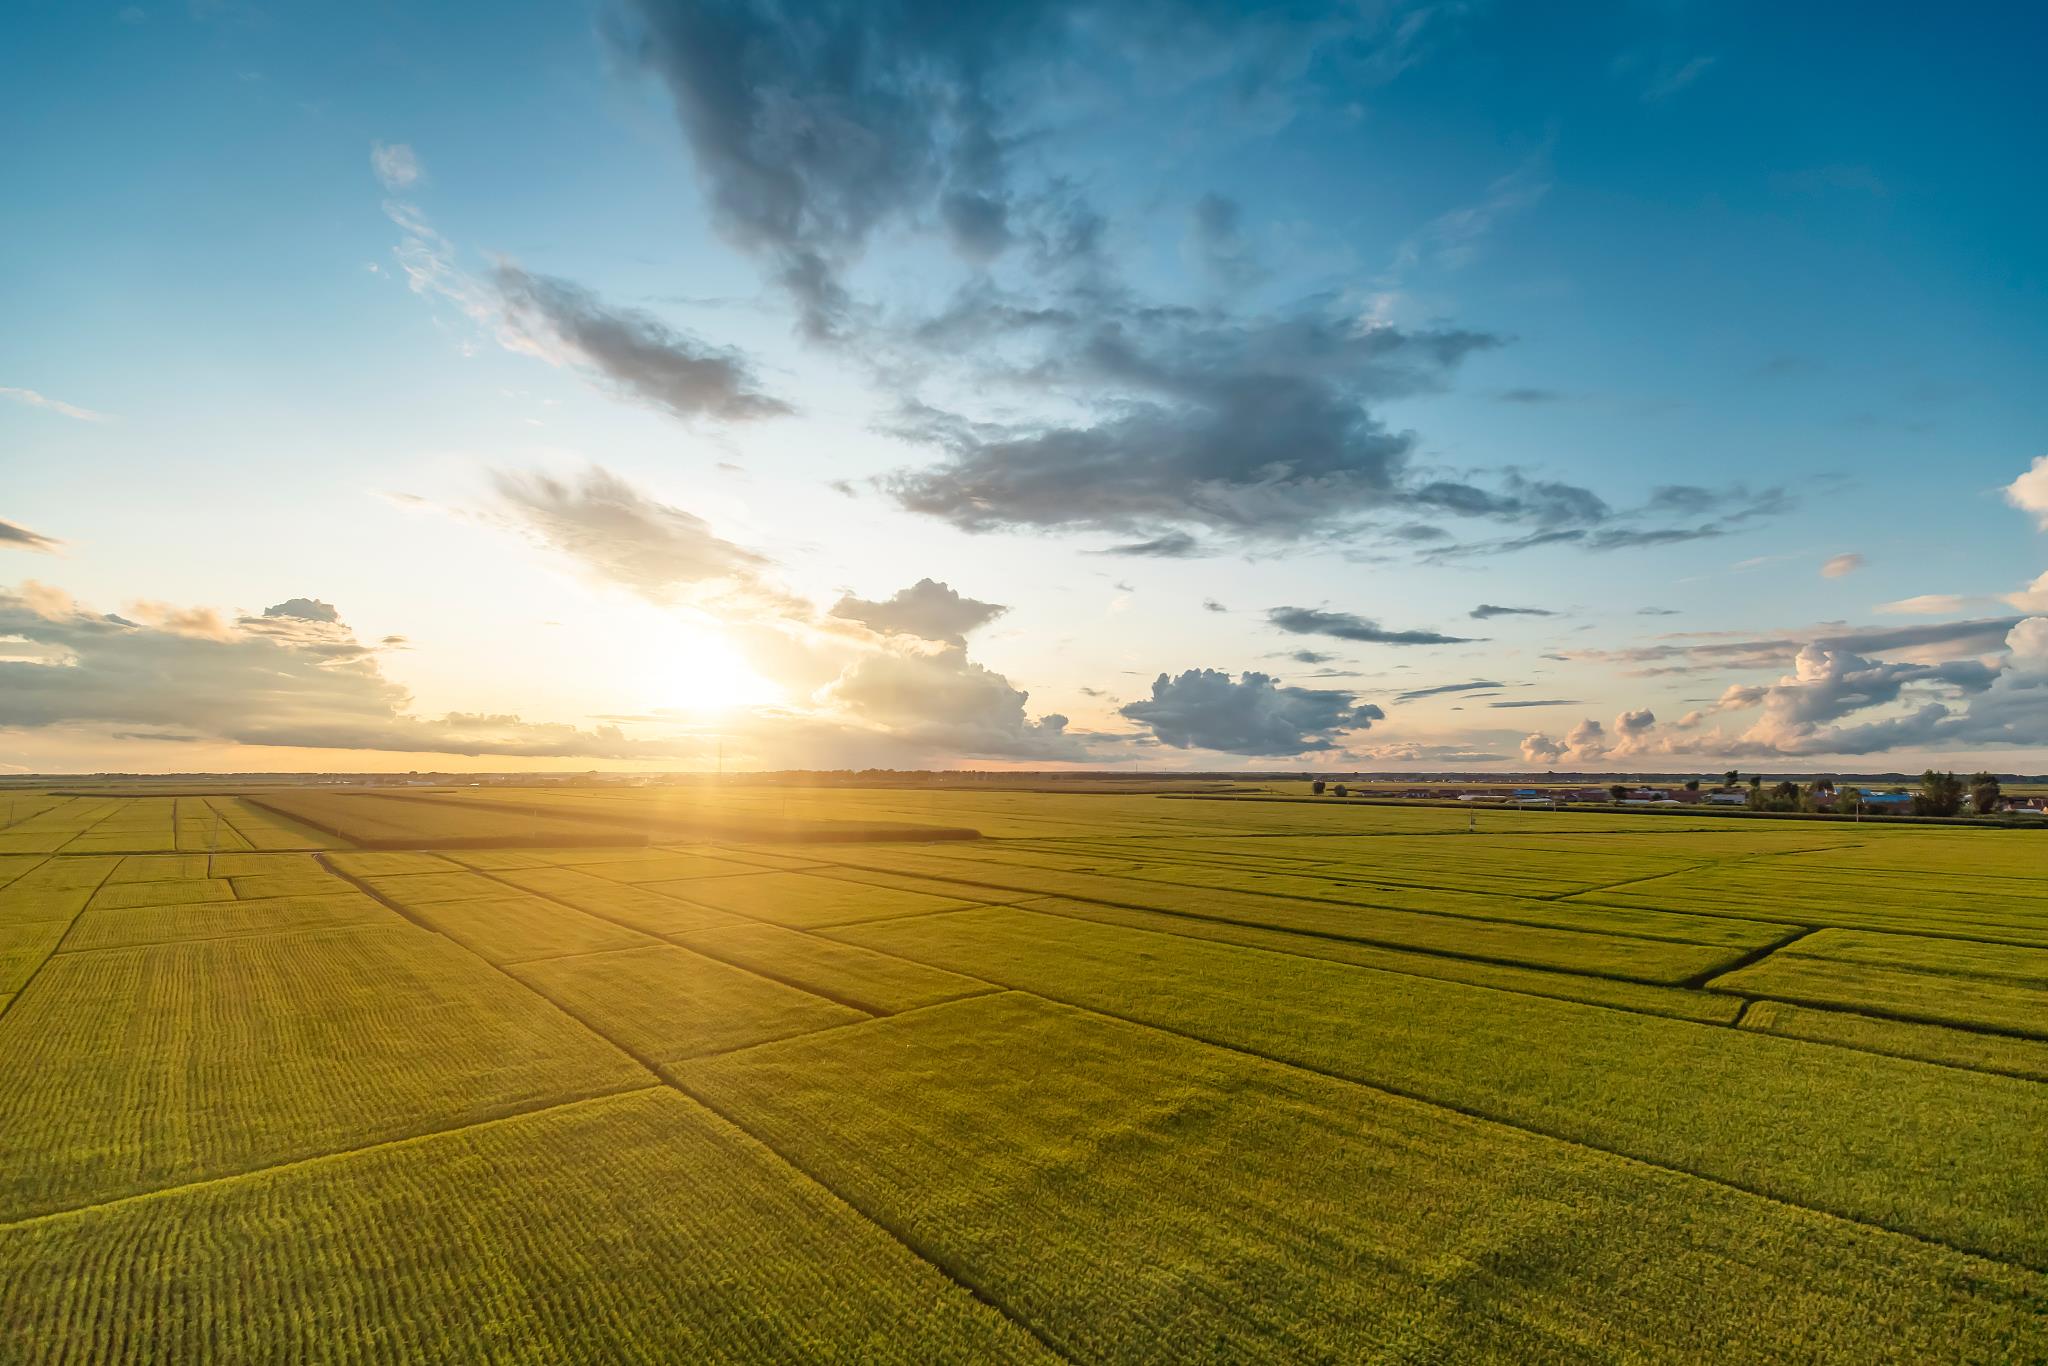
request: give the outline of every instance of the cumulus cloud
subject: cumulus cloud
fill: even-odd
[[[270,618],[285,618],[324,623],[339,623],[339,612],[332,604],[316,599],[297,597],[264,609],[263,616]]]
[[[2003,601],[2022,611],[2032,613],[2048,613],[2048,571],[2038,576],[2024,589],[2003,596]]]
[[[962,645],[967,634],[1006,612],[1007,607],[964,597],[948,585],[926,578],[880,602],[845,596],[830,610],[833,616],[856,621],[878,632],[904,634],[931,641]]]
[[[15,523],[0,520],[0,548],[15,548],[55,554],[63,542],[53,537],[42,534]]]
[[[1002,676],[969,659],[961,648],[949,647],[932,654],[883,650],[862,656],[822,693],[821,700],[855,723],[883,732],[896,740],[952,754],[1065,761],[1089,756],[1086,738],[1067,733],[1068,718],[1053,712],[1033,719],[1026,714],[1028,695]]]
[[[405,143],[391,144],[377,142],[372,144],[371,163],[374,174],[386,190],[396,193],[413,188],[423,177],[422,167],[412,147]]]
[[[646,311],[609,305],[577,283],[500,263],[489,278],[501,315],[501,340],[509,347],[555,364],[596,373],[628,395],[682,418],[708,417],[726,421],[744,421],[788,415],[791,405],[763,391],[746,357],[729,348],[715,346],[674,329]]]
[[[1482,603],[1473,609],[1469,614],[1472,619],[1485,620],[1507,616],[1542,617],[1553,617],[1560,614],[1552,610],[1529,607],[1519,607]]]
[[[1844,553],[1832,557],[1823,563],[1820,572],[1823,577],[1832,579],[1844,577],[1863,567],[1866,562],[1865,557],[1858,553]]]
[[[2010,505],[2034,517],[2039,528],[2048,532],[2048,455],[2035,457],[2028,469],[2004,488],[2004,497]]]
[[[1275,607],[1267,613],[1268,624],[1290,634],[1319,635],[1356,642],[1401,645],[1435,645],[1471,643],[1471,638],[1456,637],[1428,630],[1390,630],[1371,620],[1350,613],[1291,607]]]
[[[770,560],[716,535],[702,517],[656,500],[602,467],[593,466],[569,480],[541,472],[495,472],[492,477],[505,518],[534,538],[572,560],[596,578],[623,586],[652,601],[669,603],[684,589],[707,583],[754,585]]]
[[[1246,670],[1236,681],[1226,672],[1193,668],[1175,677],[1162,672],[1153,683],[1150,697],[1122,706],[1120,714],[1147,727],[1161,744],[1183,749],[1198,748],[1245,755],[1288,755],[1337,749],[1342,736],[1367,729],[1385,713],[1344,690],[1283,687],[1266,674]]]

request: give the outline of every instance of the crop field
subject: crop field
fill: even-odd
[[[1224,791],[1028,791],[960,780],[918,789],[720,785],[12,793],[0,815],[0,1360],[11,1361],[1964,1361],[2048,1361],[2048,832],[1320,803]]]

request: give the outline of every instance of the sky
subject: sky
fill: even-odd
[[[0,772],[886,768],[1744,771],[2048,769],[2048,178],[2034,69],[2048,22],[2032,7],[1621,4],[805,3],[740,0],[409,6],[25,2],[0,17],[0,241]]]

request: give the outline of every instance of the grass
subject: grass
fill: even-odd
[[[905,1234],[912,1244],[1032,1322],[1062,1351],[1078,1360],[1192,1359],[1729,1359],[1757,1354],[1839,1360],[1989,1358],[2048,1350],[2048,1278],[1742,1195],[1711,1184],[1025,997],[1004,994],[685,1066],[684,1082]]]
[[[1787,954],[1717,978],[1709,984],[1714,990],[1824,1007],[1838,1007],[1913,1020],[2048,1039],[2048,990],[2006,981],[1924,972],[1875,964],[1836,962]]]
[[[0,1360],[1010,1360],[1061,1352],[1071,1359],[2043,1359],[2047,1354],[2048,913],[2038,836],[2024,832],[1491,811],[1231,797],[1232,782],[1155,785],[989,775],[948,782],[351,789],[175,785],[24,794],[0,825]]]
[[[2036,1266],[2048,1266],[2048,1229],[2036,1216],[2048,1203],[2048,1167],[2039,1162],[2039,1135],[2048,1129],[2048,1092],[2027,1084],[1740,1031],[1238,948],[1120,927],[1059,920],[1006,907],[914,920],[841,927],[832,936],[1111,1015],[1147,1023],[1810,1206]]]
[[[624,1054],[450,943],[401,923],[56,955],[0,1016],[0,1073],[15,1080],[0,1090],[0,1220],[20,1217],[453,1126],[541,1104],[647,1083],[648,1075]]]
[[[318,895],[223,901],[208,901],[139,908],[86,910],[72,925],[63,947],[72,952],[301,930],[392,921],[391,911],[339,882],[339,891]]]
[[[356,1363],[475,1360],[544,1363],[583,1360],[933,1362],[1031,1361],[1047,1356],[1032,1339],[758,1144],[674,1092],[643,1091],[0,1230],[0,1355],[13,1362],[312,1361]]]
[[[518,964],[507,971],[635,1056],[657,1066],[669,1066],[692,1056],[744,1047],[806,1031],[870,1018],[867,1013],[679,947],[660,945],[577,955]]]
[[[1837,1009],[1817,1009],[1774,1001],[1757,1001],[1740,1018],[1744,1028],[1893,1056],[2048,1082],[2048,1042],[1987,1034],[1937,1025],[1871,1017]]]
[[[770,924],[751,924],[709,929],[676,936],[679,941],[701,953],[868,1012],[888,1015],[992,990],[986,983],[918,963]]]
[[[896,888],[869,886],[795,872],[773,871],[662,888],[698,904],[786,927],[804,929],[889,917],[918,915],[964,907],[966,901]]]

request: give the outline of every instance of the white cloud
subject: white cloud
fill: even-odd
[[[2048,571],[2033,579],[2027,588],[2003,596],[2003,601],[2022,611],[2033,613],[2048,612]]]
[[[2004,488],[2004,496],[2009,504],[2033,516],[2040,530],[2048,531],[2048,455],[2035,457],[2029,469]]]
[[[1852,573],[1863,567],[1866,562],[1865,557],[1858,553],[1843,553],[1828,559],[1822,566],[1820,572],[1823,577],[1831,579],[1840,578]]]
[[[1960,595],[1948,594],[1924,594],[1877,605],[1875,609],[1878,613],[1904,615],[1944,615],[1958,613],[1968,609],[1970,600]]]
[[[402,192],[416,185],[423,178],[423,170],[411,146],[405,143],[389,144],[377,142],[372,145],[371,164],[378,181],[389,191]]]
[[[112,420],[110,415],[68,403],[42,394],[32,389],[0,386],[0,396],[28,406],[41,408],[75,420],[98,423]]]

